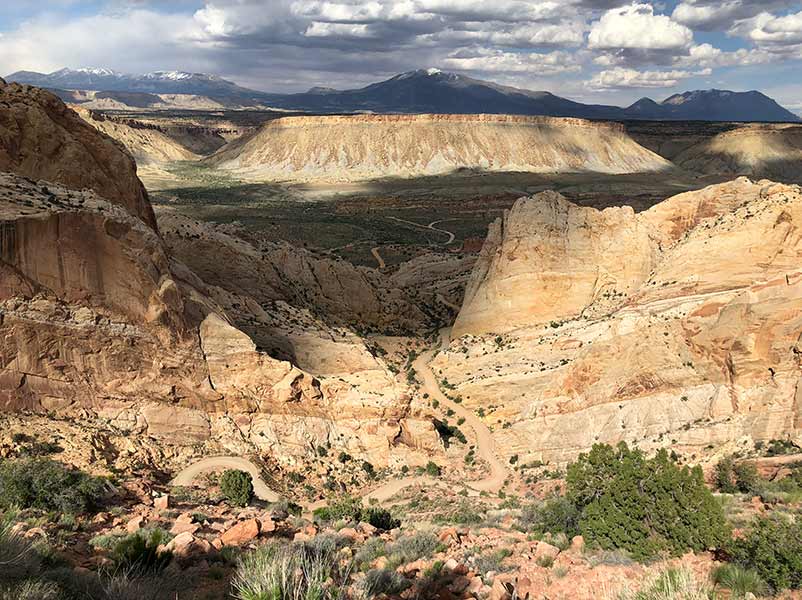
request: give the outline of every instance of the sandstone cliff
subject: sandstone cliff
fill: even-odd
[[[470,408],[485,410],[501,447],[508,453],[541,460],[566,461],[596,442],[616,442],[622,438],[648,448],[669,445],[689,454],[734,450],[757,441],[789,437],[801,441],[802,432],[802,193],[798,187],[742,179],[674,197],[638,215],[624,207],[600,212],[575,206],[552,192],[521,200],[490,232],[453,333],[458,338],[434,363]]]
[[[277,460],[289,460],[327,444],[384,465],[410,411],[406,386],[396,379],[382,361],[373,357],[358,336],[335,335],[324,328],[303,330],[310,355],[319,350],[354,358],[318,365],[320,377],[266,352],[233,322],[250,321],[259,331],[269,326],[269,315],[244,289],[229,290],[204,281],[169,253],[154,224],[139,219],[152,213],[146,196],[133,198],[144,203],[142,211],[134,211],[127,192],[140,187],[130,157],[109,139],[88,126],[52,96],[32,88],[5,86],[1,92],[12,97],[10,113],[19,127],[3,130],[2,167],[58,175],[64,180],[94,183],[112,197],[106,198],[90,189],[74,190],[65,185],[9,173],[0,174],[0,410],[50,411],[58,415],[90,415],[121,431],[146,435],[170,445],[206,446],[209,451],[244,453],[256,448],[272,452]],[[84,159],[93,150],[108,152],[110,160],[94,170],[92,161],[67,170],[70,158]],[[118,166],[120,191],[102,186]],[[287,305],[284,310],[303,328],[308,324],[295,318],[299,310]]]
[[[387,177],[411,177],[449,173],[463,168],[494,171],[623,173],[661,171],[670,167],[670,163],[635,143],[620,125],[564,118],[493,115],[374,115],[361,116],[287,117],[269,122],[256,132],[233,142],[208,159],[209,163],[253,178],[287,180],[360,180]]]
[[[98,133],[50,92],[28,86],[0,83],[0,171],[12,172],[35,179],[41,179],[62,184],[73,190],[90,189],[114,203],[120,205],[152,227],[156,227],[155,218],[144,188],[136,175],[136,163],[113,139]]]

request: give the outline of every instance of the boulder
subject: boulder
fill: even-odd
[[[260,530],[260,521],[254,518],[243,521],[234,526],[221,535],[221,539],[224,545],[229,546],[242,546],[255,539],[259,536]]]

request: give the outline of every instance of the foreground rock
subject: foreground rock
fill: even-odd
[[[470,408],[486,410],[500,449],[524,459],[564,462],[597,442],[637,441],[641,447],[672,446],[690,454],[737,443],[802,436],[802,406],[800,402],[800,333],[802,309],[802,194],[797,187],[743,179],[678,196],[637,215],[627,207],[599,211],[575,206],[553,192],[520,200],[504,219],[493,226],[466,293],[466,299],[453,331],[456,341],[433,364]]]

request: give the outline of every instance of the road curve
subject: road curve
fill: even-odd
[[[446,246],[454,242],[456,235],[449,231],[435,227],[435,225],[444,221],[445,220],[435,221],[427,225],[425,225],[404,219],[390,216],[389,219],[419,228],[426,229],[447,235],[448,236],[448,240],[440,244]]]
[[[420,355],[412,364],[421,383],[422,391],[428,393],[430,397],[438,400],[440,404],[452,410],[459,417],[463,417],[468,425],[473,428],[476,436],[476,454],[491,467],[488,476],[483,479],[463,484],[475,492],[497,492],[502,488],[509,472],[504,462],[497,457],[495,451],[495,442],[490,431],[484,423],[470,411],[446,397],[441,390],[434,374],[428,366],[434,355],[436,347]],[[220,456],[202,459],[179,472],[170,483],[175,486],[191,486],[194,480],[202,473],[222,469],[236,469],[248,472],[253,477],[254,493],[259,499],[270,502],[277,502],[281,496],[271,489],[261,477],[260,470],[254,463],[242,457]],[[406,488],[419,485],[446,487],[453,490],[453,485],[441,480],[427,476],[411,476],[406,478],[388,481],[377,488],[362,495],[365,500],[385,503]],[[309,504],[304,508],[307,513],[327,504],[328,500],[321,500]],[[448,344],[450,331],[444,328],[440,333],[442,347]]]
[[[380,247],[371,247],[371,253],[377,262],[380,270],[386,268],[386,264],[383,258],[379,253]]]
[[[255,464],[248,460],[240,457],[221,456],[204,458],[179,472],[171,482],[172,486],[191,486],[193,482],[200,474],[221,469],[233,469],[245,471],[251,475],[253,480],[254,494],[259,499],[270,502],[277,502],[281,497],[267,485],[261,477],[260,470]]]

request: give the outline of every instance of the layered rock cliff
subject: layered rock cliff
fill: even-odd
[[[647,447],[672,446],[691,455],[734,450],[757,441],[783,438],[802,439],[802,193],[798,187],[742,179],[677,196],[637,215],[626,207],[599,211],[577,207],[553,192],[522,200],[491,229],[454,330],[455,342],[434,362],[468,407],[486,411],[500,446],[511,455],[563,462],[596,443],[625,440]]]
[[[147,435],[168,444],[206,446],[216,451],[245,452],[257,449],[273,452],[277,460],[290,460],[327,444],[384,465],[410,411],[406,388],[380,359],[372,357],[358,337],[307,330],[308,338],[330,337],[327,351],[355,356],[354,360],[328,365],[316,376],[290,362],[270,355],[233,323],[249,320],[260,330],[269,325],[267,313],[246,289],[230,290],[205,281],[171,255],[148,215],[152,215],[146,196],[127,195],[140,187],[129,156],[108,138],[95,131],[48,94],[31,88],[4,86],[2,94],[13,99],[10,112],[18,128],[0,129],[0,159],[4,168],[59,177],[65,185],[12,173],[0,174],[0,410],[50,412],[60,415],[91,415],[117,429]],[[101,165],[94,173],[92,161],[69,166],[71,157],[83,160],[94,150]],[[286,304],[283,313],[299,323],[300,310]],[[103,189],[107,199],[92,189],[70,190],[71,186]],[[105,186],[118,167],[111,189]]]
[[[287,117],[269,122],[256,132],[229,144],[207,160],[211,164],[253,178],[285,180],[360,180],[387,177],[411,177],[449,173],[461,169],[473,169],[490,171],[627,173],[659,171],[669,169],[670,163],[635,143],[620,125],[565,118],[508,116],[504,115],[372,115],[359,116]]]

